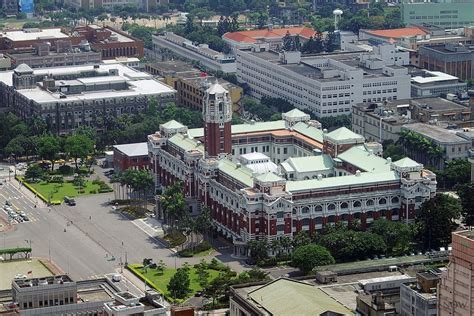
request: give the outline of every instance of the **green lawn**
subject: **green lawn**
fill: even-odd
[[[151,282],[151,286],[162,293],[168,298],[171,298],[171,294],[167,291],[167,286],[171,278],[175,273],[177,269],[171,268],[166,268],[163,274],[158,273],[156,269],[147,269],[146,273],[142,270],[143,264],[129,264],[128,266],[130,270],[142,279],[146,279],[148,283]],[[198,276],[194,267],[190,267],[190,284],[191,292],[189,296],[193,295],[198,291],[203,290],[198,281]],[[208,269],[209,275],[209,281],[213,279],[219,275],[219,271]]]
[[[64,198],[64,196],[74,197],[79,195],[92,194],[91,191],[97,193],[101,185],[93,184],[90,180],[86,181],[85,180],[84,193],[79,193],[77,188],[72,184],[73,183],[65,182],[63,184],[53,183],[40,182],[36,183],[29,183],[32,187],[47,199],[49,198],[51,193],[52,193],[51,201],[56,200],[62,201]]]

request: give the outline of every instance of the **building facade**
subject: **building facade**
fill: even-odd
[[[113,64],[87,65],[33,69],[23,63],[12,71],[0,72],[0,107],[8,107],[21,118],[40,117],[45,121],[51,131],[60,134],[65,134],[82,125],[92,126],[100,130],[103,120],[110,116],[119,116],[125,113],[135,113],[145,110],[151,98],[156,99],[160,104],[164,104],[175,99],[175,90],[156,80],[149,74],[137,71],[121,64]]]
[[[123,31],[108,27],[102,27],[95,25],[88,25],[86,26],[82,26],[75,28],[74,32],[78,34],[89,42],[92,49],[102,53],[102,59],[114,59],[120,57],[131,57],[142,58],[144,55],[144,45],[143,41],[133,37]]]
[[[12,67],[15,68],[16,65],[25,64],[33,68],[41,68],[65,66],[100,63],[102,59],[101,53],[90,50],[87,45],[73,47],[68,39],[63,41],[61,46],[58,40],[58,45],[52,51],[49,45],[44,43],[36,45],[36,47],[32,49],[25,49],[17,50],[5,54],[6,57],[10,58]]]
[[[463,45],[457,45],[450,43],[452,44],[427,46],[420,47],[419,52],[419,66],[425,69],[435,71],[440,71],[456,77],[462,80],[468,80],[474,78],[474,50],[471,49]]]
[[[147,142],[141,143],[136,143],[117,145],[113,145],[113,166],[115,171],[118,172],[124,171],[128,169],[149,169],[150,162],[149,160]]]
[[[400,315],[405,316],[437,316],[437,303],[436,290],[439,279],[439,275],[429,271],[430,272],[421,272],[417,273],[417,282],[401,284],[400,289]]]
[[[165,5],[169,3],[169,0],[147,0],[143,1],[133,0],[92,0],[94,1],[86,0],[65,0],[65,5],[72,7],[76,9],[91,9],[98,8],[102,7],[107,10],[112,10],[114,7],[132,5],[146,12],[154,12],[159,5]]]
[[[474,0],[450,0],[414,1],[404,0],[401,6],[401,10],[403,21],[406,25],[420,24],[421,23],[432,24],[447,29],[459,28],[466,26],[474,25]]]
[[[190,129],[176,122],[170,122],[161,126],[160,131],[147,137],[154,177],[157,188],[170,185],[177,181],[182,181],[185,195],[193,213],[198,212],[201,204],[209,206],[217,230],[234,240],[236,255],[243,256],[247,254],[246,243],[252,240],[264,240],[269,242],[283,236],[291,237],[301,230],[313,232],[338,222],[348,224],[357,219],[365,227],[378,218],[409,221],[413,220],[420,205],[435,194],[436,186],[435,175],[410,159],[404,159],[395,162],[379,157],[361,136],[343,127],[328,134],[318,128],[318,123],[310,120],[308,115],[296,109],[284,114],[284,119],[279,121],[244,124],[231,126],[230,104],[224,89],[215,84],[208,89],[203,111],[205,129]],[[312,156],[324,157],[308,163],[305,159]],[[274,165],[281,166],[280,170],[275,171]],[[298,170],[305,170],[300,175]]]
[[[403,126],[418,122],[426,124],[436,124],[446,126],[453,124],[463,127],[471,125],[471,108],[450,100],[437,97],[430,98],[421,98],[406,100],[400,100],[382,103],[361,103],[352,108],[352,130],[362,135],[369,141],[377,141],[381,143],[390,140],[394,142],[398,141]],[[457,129],[454,133],[459,132]]]
[[[203,106],[207,88],[214,82],[218,82],[222,86],[228,91],[230,99],[232,103],[232,112],[241,112],[241,101],[243,97],[243,89],[239,86],[233,84],[223,79],[210,76],[202,77],[202,74],[196,77],[186,78],[178,78],[175,86],[177,91],[177,104],[183,106],[202,111]]]
[[[277,97],[287,100],[299,109],[312,112],[319,117],[324,117],[350,114],[353,106],[358,103],[365,102],[380,102],[401,99],[408,99],[410,95],[410,77],[406,68],[394,64],[394,60],[386,64],[383,59],[375,58],[372,53],[349,53],[307,57],[301,57],[299,52],[284,52],[279,54],[269,51],[258,52],[237,50],[237,74],[239,81],[248,83],[251,95],[257,98],[266,97]]]
[[[170,58],[175,57],[186,59],[186,60],[199,62],[201,66],[212,71],[220,71],[226,73],[236,73],[236,68],[235,57],[210,49],[207,44],[200,44],[196,45],[187,39],[170,32],[166,32],[162,35],[153,35],[152,38],[154,52],[162,56]]]
[[[416,98],[437,97],[451,93],[452,94],[458,94],[467,91],[467,83],[459,80],[459,78],[442,72],[422,70],[411,78],[411,93],[412,97]]]
[[[474,309],[473,301],[474,293],[474,289],[473,285],[474,279],[473,269],[474,257],[474,236],[471,230],[466,231],[452,232],[452,253],[450,257],[450,261],[446,271],[441,275],[441,279],[438,286],[438,316],[459,315],[474,315]]]

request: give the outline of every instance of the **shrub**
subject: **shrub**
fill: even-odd
[[[180,251],[179,250],[178,255],[181,257],[187,258],[195,256],[194,255],[194,251],[191,249],[185,249]]]
[[[71,166],[67,165],[62,165],[57,169],[59,173],[65,176],[72,175],[73,173],[73,168]]]
[[[138,204],[142,202],[141,200],[135,199],[115,199],[117,200],[112,200],[108,203],[111,205],[123,205]]]
[[[271,267],[276,266],[278,262],[277,259],[278,258],[272,257],[268,258],[267,258],[260,260],[258,260],[256,264],[257,264],[258,267]]]
[[[175,247],[182,244],[186,241],[186,237],[180,232],[177,230],[173,230],[171,231],[163,237],[170,245],[171,247]]]
[[[134,217],[141,218],[145,217],[148,210],[144,208],[136,206],[128,206],[121,209],[121,210],[130,214],[134,216]],[[100,191],[99,189],[99,193],[101,193]]]
[[[62,183],[60,184],[64,183],[64,177],[62,176],[52,176],[49,181],[49,182],[54,183]]]
[[[211,244],[207,241],[203,241],[195,247],[194,252],[197,253],[209,250],[212,248]]]
[[[102,185],[104,182],[98,177],[96,177],[92,182],[92,184],[98,185]]]

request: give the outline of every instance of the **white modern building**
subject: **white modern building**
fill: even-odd
[[[237,50],[236,54],[237,60],[237,75],[239,80],[246,83],[250,86],[250,93],[258,99],[265,96],[282,98],[290,102],[297,108],[312,112],[319,117],[334,116],[344,114],[350,114],[353,105],[363,102],[380,102],[401,99],[406,99],[410,97],[410,77],[407,69],[392,62],[380,58],[379,54],[365,53],[344,53],[306,57],[302,57],[299,52],[288,52],[278,53],[271,51],[265,51]]]
[[[439,71],[433,71],[423,70],[418,74],[417,74],[411,78],[411,93],[412,97],[431,97],[440,96],[443,94],[454,93],[454,94],[462,92],[467,90],[467,83],[459,80],[459,78]]]
[[[174,55],[187,60],[199,62],[200,65],[212,71],[221,71],[225,73],[236,73],[236,68],[235,57],[231,55],[227,55],[209,48],[207,44],[196,44],[185,38],[170,32],[166,32],[162,35],[152,35],[153,49],[157,54],[164,55]]]

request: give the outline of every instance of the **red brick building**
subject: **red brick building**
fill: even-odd
[[[117,145],[113,146],[113,164],[115,171],[123,171],[130,168],[135,169],[149,169],[150,162],[149,160],[147,142],[141,143],[136,143]]]
[[[102,59],[114,59],[117,57],[136,57],[140,58],[144,56],[144,44],[142,40],[137,39],[122,31],[108,27],[104,28],[96,25],[89,25],[76,28],[75,31],[82,37],[88,40],[92,49],[102,52]]]

